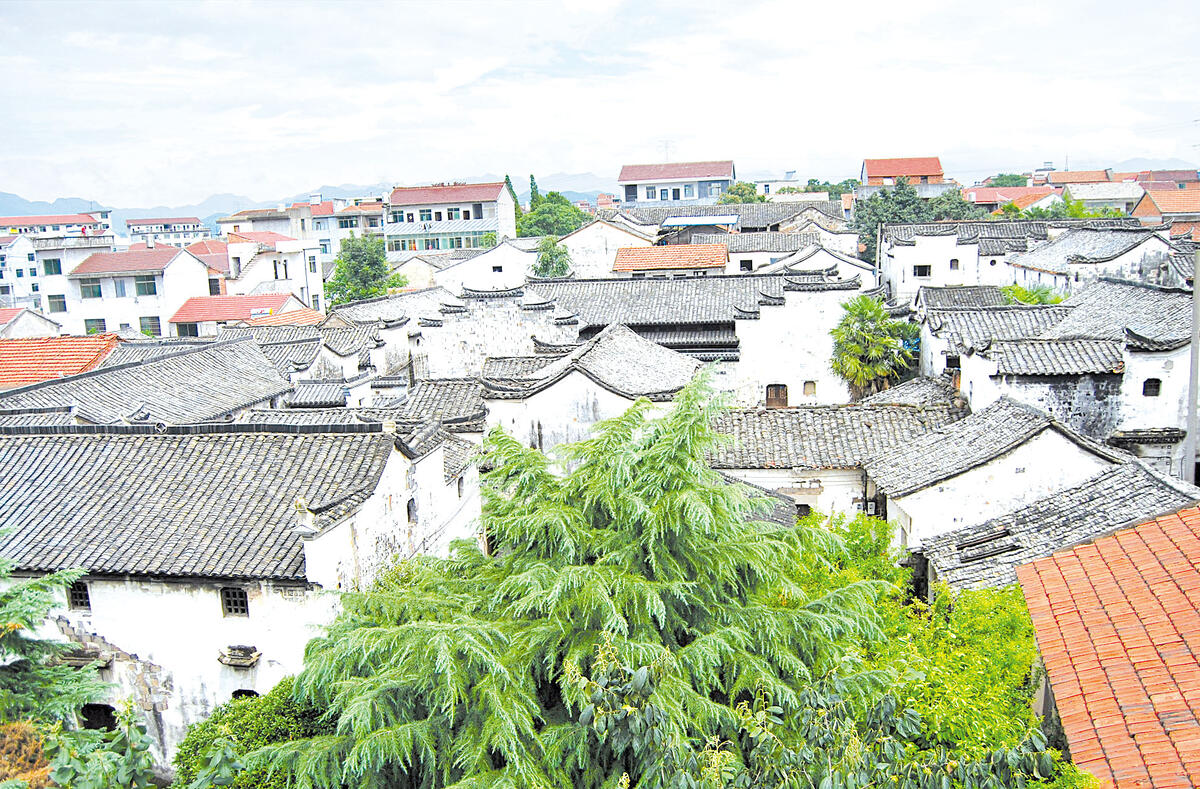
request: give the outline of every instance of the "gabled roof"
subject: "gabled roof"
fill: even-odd
[[[724,244],[707,243],[705,244],[687,244],[641,247],[624,247],[617,250],[612,271],[641,271],[667,269],[723,268],[728,260],[728,252]]]
[[[30,385],[0,393],[0,409],[76,406],[82,419],[99,424],[110,424],[122,422],[180,424],[204,421],[268,400],[292,388],[252,341],[248,339],[219,343],[209,343],[144,361],[96,369],[66,378]]]
[[[966,401],[959,392],[945,379],[925,376],[920,376],[896,385],[890,388],[863,398],[857,403],[861,405],[915,405],[920,406],[941,405],[958,407]]]
[[[172,323],[195,323],[202,322],[248,320],[261,312],[277,313],[291,301],[298,301],[291,293],[269,293],[253,295],[195,296],[184,302],[176,313],[168,321]]]
[[[237,243],[254,243],[262,245],[270,249],[275,249],[277,243],[283,241],[294,241],[297,239],[272,231],[258,231],[256,232],[229,232],[227,236],[228,243],[232,244]]]
[[[1066,187],[1065,191],[1073,200],[1137,200],[1145,191],[1142,186],[1134,182],[1112,181],[1114,182],[1084,183],[1072,183]]]
[[[341,380],[312,380],[308,381],[297,381],[293,392],[284,400],[289,408],[320,408],[343,407],[347,404],[346,382]]]
[[[205,263],[210,269],[223,273],[229,274],[228,244],[224,239],[207,239],[195,242],[186,246],[185,249]]]
[[[379,202],[366,202],[355,205],[347,205],[336,213],[343,214],[378,214],[383,212],[383,204]]]
[[[599,223],[613,228],[636,238],[648,241],[652,241],[655,235],[647,229],[641,229],[631,224],[602,218],[594,218],[575,230],[559,238],[560,242],[579,234]]]
[[[1002,397],[990,406],[958,421],[893,447],[867,460],[863,466],[878,488],[892,498],[903,497],[983,465],[1027,442],[1047,429],[1054,429],[1089,452],[1114,461],[1128,457],[1084,438],[1045,414],[1006,397]]]
[[[427,315],[433,316],[440,315],[442,309],[448,306],[459,311],[463,309],[462,302],[449,291],[439,286],[415,290],[337,305],[331,311],[331,316],[359,323],[368,323],[380,321],[387,323],[403,322]]]
[[[427,424],[433,422],[441,423],[448,430],[454,432],[482,432],[487,411],[484,403],[482,385],[478,379],[470,378],[455,379],[436,379],[420,380],[408,391],[406,400],[399,408],[398,422]]]
[[[244,320],[247,326],[314,326],[323,322],[327,316],[319,311],[305,307]]]
[[[116,347],[97,367],[101,369],[148,361],[180,352],[209,346],[213,342],[213,338],[188,338],[166,337],[149,338],[139,334],[140,339],[123,339]]]
[[[159,273],[178,257],[191,257],[186,251],[173,247],[166,246],[149,249],[142,249],[123,252],[100,252],[94,253],[85,259],[70,272],[69,276],[74,277],[110,274]]]
[[[126,220],[127,227],[133,227],[143,225],[155,225],[162,224],[166,225],[173,224],[200,224],[201,220],[197,217],[171,217],[167,218],[150,218],[130,219]]]
[[[463,184],[416,187],[395,187],[391,193],[387,204],[394,206],[431,205],[453,203],[488,202],[498,200],[502,191],[506,188],[503,181],[493,183]]]
[[[524,399],[544,390],[573,372],[579,372],[605,389],[630,399],[645,396],[653,400],[666,400],[690,381],[699,366],[699,361],[657,344],[620,325],[610,325],[587,342],[565,354],[485,360],[483,380],[484,397],[490,399]]]
[[[1002,207],[993,212],[993,215],[1002,215],[1004,205],[1013,204],[1016,208],[1024,210],[1031,207],[1055,194],[1055,190],[1050,190],[1044,194],[1039,194],[1029,193],[1016,196],[1008,200],[1006,200]]]
[[[806,248],[820,245],[820,236],[814,232],[740,232],[719,234],[698,234],[692,239],[694,244],[717,244],[725,246],[729,253],[771,252],[790,253]]]
[[[971,352],[985,347],[995,340],[1014,340],[1041,337],[1052,327],[1063,321],[1071,313],[1072,307],[1059,305],[1026,305],[1022,304],[971,308],[958,308],[928,309],[926,319],[929,330],[935,336],[946,339],[953,348]]]
[[[1039,199],[1058,192],[1054,187],[1046,186],[990,187],[989,186],[964,188],[961,196],[968,202],[989,204],[996,203],[1002,205],[1017,199],[1033,195]]]
[[[395,441],[376,426],[308,428],[305,432],[223,424],[166,429],[161,435],[148,426],[115,427],[99,432],[90,427],[44,427],[31,436],[29,428],[0,432],[0,476],[12,486],[0,500],[0,550],[22,570],[38,573],[80,566],[91,573],[140,576],[250,578],[305,581],[302,543],[297,533],[296,499],[303,498],[317,517],[318,527],[335,522],[356,509],[375,489]]]
[[[842,405],[838,406],[813,406],[778,409],[733,409],[722,411],[714,421],[714,430],[734,440],[711,452],[710,463],[716,469],[851,469],[861,467],[867,458],[955,421],[962,415],[957,409],[945,405],[924,407],[905,405]]]
[[[696,179],[731,179],[735,177],[734,163],[730,160],[716,160],[718,161],[686,162],[635,165],[623,165],[617,180],[619,184],[669,180]]]
[[[1047,176],[1049,183],[1060,185],[1067,184],[1105,182],[1112,180],[1112,170],[1091,170],[1089,171],[1050,171]]]
[[[95,368],[116,348],[119,342],[117,335],[109,333],[84,336],[66,336],[39,338],[24,338],[0,339],[0,389],[10,389],[81,373]]]
[[[841,219],[842,214],[840,206],[836,206],[834,214],[823,208],[827,203],[766,203],[753,203],[705,205],[679,204],[667,206],[636,206],[623,213],[633,221],[658,225],[670,217],[689,217],[738,215],[738,229],[767,229],[792,219],[812,208],[833,218]]]
[[[1085,339],[1024,339],[1013,341],[997,341],[985,350],[981,351],[982,355],[996,362],[998,375],[1045,376],[1100,374],[1121,374],[1124,370],[1123,343],[1118,341]]]
[[[1074,487],[1059,491],[999,517],[927,539],[923,544],[924,553],[937,571],[937,579],[957,588],[976,588],[1007,585],[1016,582],[1016,567],[1067,547],[1099,537],[1136,522],[1200,502],[1200,489],[1156,472],[1139,461],[1110,467]]]
[[[1200,213],[1200,189],[1194,189],[1176,190],[1167,189],[1163,190],[1148,190],[1139,202],[1140,207],[1146,200],[1161,214],[1191,214]]]
[[[1070,297],[1062,306],[1069,310],[1064,319],[1043,331],[1042,336],[1048,338],[1082,338],[1127,341],[1129,331],[1153,345],[1177,346],[1190,341],[1192,300],[1190,291],[1131,282],[1102,277]],[[1140,345],[1135,338],[1134,346]]]
[[[1010,303],[999,286],[989,285],[971,285],[969,286],[953,286],[937,287],[923,286],[919,288],[915,303],[923,306],[927,309],[970,308],[1005,306]]]
[[[1017,570],[1073,763],[1116,789],[1200,785],[1200,574],[1200,510],[1193,506],[1022,566]]]
[[[1070,228],[1053,240],[1035,247],[1030,250],[1011,259],[1010,264],[1017,267],[1059,274],[1067,274],[1070,265],[1103,263],[1128,253],[1145,243],[1163,239],[1153,230],[1126,228],[1093,229],[1089,228]]]
[[[289,208],[296,209],[309,208],[311,216],[317,217],[322,216],[332,216],[334,213],[334,204],[332,200],[328,200],[317,203],[301,202],[293,203]]]
[[[863,169],[868,177],[941,176],[944,172],[939,157],[909,157],[905,158],[863,159]]]
[[[101,224],[98,220],[86,214],[65,214],[63,215],[42,215],[7,217],[0,217],[0,227],[15,227],[39,225],[68,224]]]

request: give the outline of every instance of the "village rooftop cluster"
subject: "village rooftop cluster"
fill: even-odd
[[[1194,259],[1200,235],[1200,179],[1196,171],[1031,170],[1018,186],[962,185],[947,177],[938,158],[865,159],[854,187],[839,196],[809,189],[793,176],[753,183],[754,203],[721,199],[744,187],[731,160],[625,166],[579,228],[552,240],[570,255],[565,276],[537,276],[545,239],[518,235],[516,195],[506,181],[405,187],[356,199],[323,199],[241,211],[206,226],[198,217],[147,217],[113,229],[107,213],[0,218],[0,551],[22,575],[85,567],[52,620],[53,633],[99,664],[115,699],[131,697],[146,716],[156,760],[166,768],[189,726],[235,695],[261,694],[301,669],[305,643],[338,613],[332,590],[363,589],[401,557],[445,553],[452,539],[478,539],[481,496],[476,454],[486,432],[500,426],[525,445],[549,452],[646,397],[660,410],[704,369],[731,405],[714,424],[731,441],[709,456],[712,468],[771,494],[790,515],[866,513],[887,520],[921,590],[1021,585],[1048,675],[1043,698],[1058,711],[1074,763],[1118,787],[1166,784],[1169,774],[1200,780],[1200,509],[1200,490],[1183,479],[1198,459],[1185,454]],[[866,296],[912,328],[913,370],[894,386],[862,398],[831,366],[831,335],[849,301]],[[389,268],[408,284],[376,298],[331,305],[327,293],[343,240],[381,238]],[[880,224],[871,240],[860,234],[862,206],[901,187],[930,202],[954,191],[981,212],[973,219]],[[1027,303],[1011,298],[1011,286],[1061,294],[1059,303]],[[1054,205],[1081,206],[1085,216],[1054,215]]]

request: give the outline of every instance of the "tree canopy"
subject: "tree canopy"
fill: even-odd
[[[810,178],[803,188],[789,186],[780,188],[776,193],[781,194],[793,194],[807,192],[827,192],[831,199],[839,199],[844,193],[853,192],[861,183],[856,179],[846,179],[837,183]]]
[[[562,194],[552,191],[539,198],[535,208],[531,201],[531,210],[518,218],[518,237],[545,236],[549,235],[559,237],[574,231],[591,219],[590,215],[574,205]]]
[[[387,262],[383,237],[369,235],[360,237],[351,236],[342,240],[339,254],[335,260],[335,271],[325,288],[327,299],[330,306],[343,303],[385,295],[389,289],[402,287],[408,282],[402,275],[392,272]]]
[[[717,203],[722,204],[751,203],[767,202],[767,197],[758,193],[754,183],[742,181],[738,181],[733,184],[718,198]]]
[[[912,339],[914,324],[892,320],[876,298],[863,294],[843,304],[844,316],[831,332],[834,341],[831,365],[833,370],[847,382],[855,400],[886,388],[906,370],[913,355],[905,346],[905,339]]]
[[[671,670],[661,686],[673,736],[688,740],[737,730],[736,700],[761,688],[785,711],[799,710],[801,693],[814,677],[835,667],[851,646],[880,633],[872,604],[883,586],[866,580],[811,594],[797,581],[806,564],[821,561],[817,531],[755,520],[765,504],[743,485],[729,483],[708,466],[705,455],[719,440],[710,427],[716,408],[704,381],[682,389],[669,413],[654,418],[651,403],[641,399],[622,416],[598,424],[588,440],[558,448],[567,465],[557,473],[551,459],[497,430],[486,440],[483,527],[490,553],[473,542],[458,542],[449,560],[426,557],[405,561],[367,593],[345,595],[344,612],[327,633],[310,644],[296,685],[300,700],[325,710],[337,733],[263,748],[249,762],[271,765],[314,787],[396,787],[499,786],[596,788],[608,785],[608,767],[576,717],[587,702],[575,678],[593,670],[598,648],[613,638],[621,643],[622,657],[638,666],[664,660]]]
[[[1010,173],[1002,173],[993,176],[987,180],[987,186],[994,187],[1021,187],[1026,186],[1028,179],[1025,175]]]
[[[546,236],[539,244],[537,251],[537,259],[533,269],[534,276],[549,278],[566,276],[570,272],[571,260],[569,251],[552,236]]]
[[[1105,208],[1097,210],[1088,210],[1081,200],[1074,200],[1064,194],[1061,201],[1057,201],[1048,207],[1033,207],[1022,210],[1014,203],[1008,203],[1001,207],[1001,217],[1008,219],[1027,219],[1040,220],[1074,218],[1114,218],[1126,216],[1125,212],[1112,208]]]
[[[946,220],[980,219],[986,217],[986,213],[982,208],[964,200],[958,190],[950,190],[930,200],[921,200],[916,190],[905,178],[898,178],[894,187],[890,189],[885,188],[856,203],[853,227],[859,234],[861,243],[866,247],[861,256],[864,260],[875,261],[878,229],[882,223],[915,223]]]
[[[1030,287],[1026,287],[1016,284],[1001,287],[1008,304],[1055,304],[1060,303],[1065,299],[1063,295],[1055,291],[1049,285],[1034,285]]]

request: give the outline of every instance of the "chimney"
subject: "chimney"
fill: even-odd
[[[155,249],[155,240],[153,235],[147,235],[145,244],[146,242],[147,249]]]
[[[309,196],[309,205],[319,205],[322,201],[322,195],[319,193],[314,193]]]
[[[307,499],[299,496],[295,501],[295,506],[297,517],[297,523],[293,531],[303,537],[309,537],[315,535],[317,530],[315,524],[315,514],[308,507]]]

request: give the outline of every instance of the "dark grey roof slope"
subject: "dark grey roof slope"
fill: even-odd
[[[92,573],[161,576],[304,579],[304,557],[297,527],[296,498],[303,497],[321,525],[349,513],[373,492],[394,444],[393,436],[378,432],[295,434],[263,432],[261,428],[214,425],[208,428],[189,426],[161,436],[141,427],[107,428],[108,434],[81,433],[92,428],[59,428],[73,433],[37,436],[0,434],[0,477],[7,481],[0,498],[0,552],[24,571],[46,571],[79,566]]]
[[[479,450],[477,445],[447,432],[443,431],[442,440],[444,448],[443,463],[443,469],[444,481],[448,484],[461,475],[474,460]]]
[[[971,308],[1003,306],[1009,303],[1000,287],[991,285],[975,285],[971,286],[921,287],[918,292],[917,301],[927,309],[962,308]]]
[[[980,353],[997,362],[997,373],[1003,375],[1048,376],[1094,374],[1116,374],[1124,371],[1122,342],[1106,340],[1053,340],[1033,339],[1027,340],[996,342]]]
[[[642,337],[624,326],[615,324],[607,327],[587,342],[558,358],[542,355],[527,358],[528,369],[519,372],[517,360],[507,359],[503,370],[498,364],[491,367],[492,375],[483,377],[484,397],[492,399],[520,399],[529,397],[548,388],[573,372],[578,372],[607,390],[631,399],[642,396],[655,400],[667,400],[691,380],[700,364],[696,359],[683,355]],[[541,364],[549,358],[550,364]]]
[[[643,206],[629,209],[626,213],[636,220],[657,225],[672,217],[687,217],[737,215],[741,229],[754,228],[768,228],[789,220],[801,213],[807,208],[816,206],[812,203],[781,203],[766,202],[760,203],[701,205]],[[838,218],[842,217],[840,201],[837,205],[837,213],[828,215]]]
[[[674,279],[598,279],[532,283],[527,287],[576,314],[583,327],[618,323],[629,326],[723,323],[758,317],[761,305],[784,303],[785,291],[857,290],[860,284],[858,277],[848,280],[833,280],[826,278],[796,277],[784,274],[761,276],[715,276]]]
[[[1072,307],[1055,305],[1007,305],[993,307],[938,309],[928,309],[926,321],[930,331],[935,336],[946,339],[952,346],[963,351],[973,351],[987,346],[994,340],[1016,340],[1046,336],[1047,330],[1064,320],[1070,313]]]
[[[481,432],[487,411],[483,401],[482,386],[477,378],[458,379],[432,379],[418,381],[408,392],[406,401],[398,410],[398,422],[425,424],[436,422],[444,425],[446,429],[455,432]]]
[[[347,327],[323,326],[296,326],[222,327],[218,335],[219,340],[250,336],[263,347],[307,341],[322,343],[338,356],[346,357],[383,344],[376,327],[371,325],[355,325]]]
[[[336,306],[331,310],[331,318],[336,316],[355,323],[372,323],[376,322],[391,323],[402,322],[426,315],[437,315],[445,304],[456,305],[462,304],[448,290],[436,286],[430,288],[353,302]]]
[[[298,381],[295,385],[294,391],[286,398],[287,405],[292,408],[324,408],[345,406],[347,401],[346,390],[346,382],[340,380],[332,381],[312,380],[314,381]]]
[[[1022,251],[1028,248],[1029,242],[1047,240],[1049,228],[1111,228],[1118,227],[1141,228],[1141,221],[1133,217],[1105,219],[1023,220],[973,220],[924,223],[885,223],[882,227],[883,236],[897,245],[913,245],[916,237],[955,236],[957,245],[978,244],[982,254],[999,254]]]
[[[116,423],[124,421],[176,424],[201,422],[260,403],[289,391],[291,387],[253,341],[247,339],[214,343],[141,362],[97,369],[77,375],[0,392],[0,409],[76,406],[81,419],[98,423]]]
[[[213,342],[213,338],[191,338],[183,339],[161,338],[152,340],[144,339],[120,342],[97,368],[113,367],[132,363],[148,361],[179,352],[208,346]]]
[[[717,432],[731,437],[733,441],[715,451],[709,460],[715,469],[777,468],[804,468],[811,469],[860,467],[867,458],[953,422],[961,415],[958,410],[947,406],[920,407],[903,405],[849,405],[845,406],[816,406],[781,409],[735,409],[722,412],[713,423]]]
[[[1055,421],[1047,415],[1004,396],[987,408],[937,430],[896,445],[868,459],[864,465],[868,475],[880,490],[893,498],[905,496],[989,462],[1023,444],[1045,430],[1053,429],[1094,454],[1122,463],[1128,456],[1085,438]]]
[[[380,424],[387,420],[399,421],[399,414],[398,410],[336,407],[312,408],[250,409],[239,414],[234,421],[239,424],[279,426],[283,425],[302,426],[340,426],[346,429],[354,425]]]
[[[1042,336],[1048,338],[1085,338],[1123,341],[1127,339],[1127,330],[1155,345],[1177,347],[1190,341],[1192,308],[1190,291],[1131,282],[1102,277],[1072,296],[1063,304],[1072,310],[1062,321],[1044,331]]]
[[[50,425],[70,425],[78,423],[74,414],[74,409],[67,407],[52,407],[50,408],[9,410],[0,411],[0,428],[18,428],[34,430],[39,427]]]
[[[820,245],[820,236],[814,233],[762,232],[740,232],[742,233],[698,234],[691,239],[693,244],[724,244],[730,253],[774,252],[785,253],[794,252],[807,247]]]
[[[286,375],[306,370],[316,361],[321,349],[321,339],[317,337],[310,339],[304,339],[268,344],[260,344],[260,348],[266,358],[270,360],[281,374]]]
[[[978,588],[1016,583],[1016,567],[1072,545],[1097,538],[1123,527],[1200,502],[1200,489],[1156,473],[1138,461],[1110,467],[1079,485],[1050,495],[1005,515],[926,540],[923,551],[936,570],[938,578],[957,588]]]
[[[1016,256],[1010,261],[1013,266],[1054,273],[1066,273],[1070,264],[1092,264],[1111,260],[1126,253],[1157,236],[1153,231],[1136,228],[1110,228],[1104,229],[1070,228],[1053,240],[1035,247],[1029,251]]]
[[[859,401],[859,405],[917,405],[921,406],[936,405],[957,406],[964,401],[961,395],[946,379],[922,376],[904,382],[878,393],[866,397]]]

